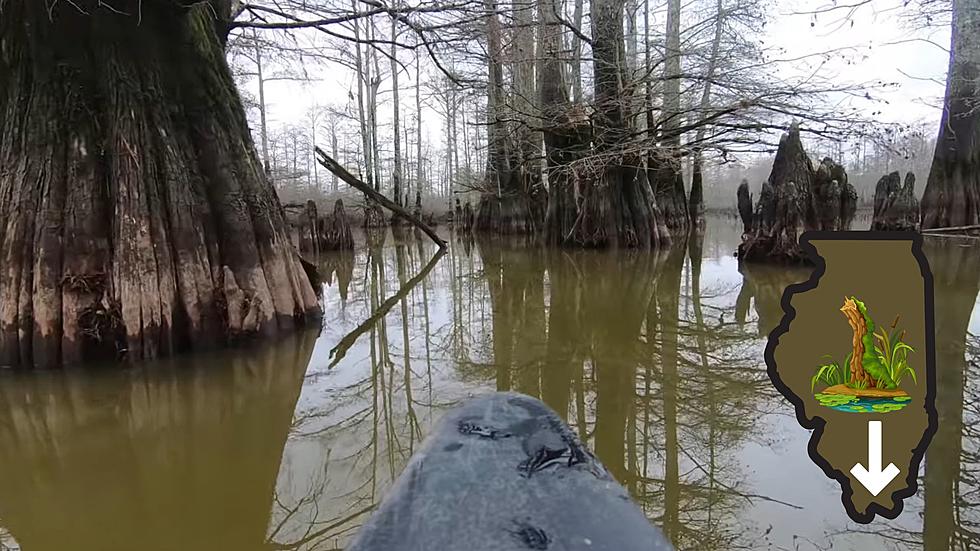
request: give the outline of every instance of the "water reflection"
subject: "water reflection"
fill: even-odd
[[[0,381],[0,522],[25,550],[104,549],[268,549],[266,534],[283,450],[316,335],[307,333],[267,348],[240,353],[174,359],[131,371],[73,371],[5,376]]]
[[[418,267],[432,253],[424,243],[397,236],[384,247],[375,236],[359,265],[365,266],[363,293],[371,298],[363,312],[371,338],[351,344],[350,333],[338,337],[349,353],[337,368],[310,366],[320,380],[344,379],[348,384],[323,383],[328,398],[309,405],[309,413],[299,417],[309,430],[298,439],[315,441],[323,454],[345,439],[352,439],[342,472],[361,466],[356,476],[331,480],[326,493],[362,504],[376,503],[384,486],[394,477],[433,418],[463,394],[486,389],[515,390],[541,398],[563,416],[596,451],[602,461],[681,548],[725,549],[756,544],[758,537],[744,537],[746,520],[738,517],[747,504],[764,502],[792,510],[798,505],[743,488],[743,464],[728,451],[751,439],[765,446],[770,438],[754,436],[755,420],[773,410],[771,390],[760,358],[760,341],[731,314],[738,281],[712,279],[702,283],[702,274],[726,269],[732,259],[711,231],[657,253],[540,250],[521,240],[455,240],[451,252],[421,282],[406,293],[404,266]],[[367,406],[356,418],[325,402]],[[418,339],[425,339],[425,371],[412,368],[423,358],[412,349]],[[361,521],[352,521],[330,539],[330,545],[340,542]],[[340,509],[326,511],[321,502],[316,523],[339,517]],[[704,261],[701,255],[707,244],[725,255]],[[400,302],[387,316],[371,315],[394,299]],[[387,338],[392,324],[400,329],[400,341]],[[394,266],[398,277],[385,272]]]
[[[561,414],[680,549],[969,549],[977,546],[980,457],[977,446],[979,341],[970,322],[980,283],[980,247],[974,242],[934,241],[925,248],[936,276],[940,429],[928,453],[919,493],[898,520],[855,526],[844,514],[837,487],[805,455],[809,434],[797,425],[792,408],[771,388],[762,359],[765,338],[783,315],[778,305],[785,286],[809,277],[806,271],[739,266],[731,254],[738,242],[738,221],[714,219],[704,235],[696,235],[658,253],[543,250],[523,241],[452,239],[449,252],[440,258],[432,244],[407,230],[361,236],[356,253],[321,257],[326,317],[319,339],[301,338],[257,351],[197,358],[192,366],[165,366],[130,372],[24,374],[0,379],[0,525],[28,549],[182,548],[340,549],[377,504],[430,427],[445,410],[470,394],[496,389],[517,390],[540,398]]]

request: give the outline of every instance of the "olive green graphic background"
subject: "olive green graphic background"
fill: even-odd
[[[805,418],[820,417],[827,422],[815,450],[818,454],[849,479],[852,492],[851,501],[856,512],[864,515],[873,502],[892,510],[896,505],[891,494],[908,487],[907,479],[915,448],[928,428],[928,414],[926,409],[927,365],[925,304],[925,285],[920,266],[912,252],[912,242],[904,240],[814,240],[810,241],[825,262],[826,268],[815,289],[793,294],[789,302],[796,312],[787,332],[780,336],[774,354],[776,370],[783,383],[803,402]],[[825,362],[828,353],[841,362],[851,350],[853,331],[840,309],[847,295],[863,300],[876,326],[890,327],[897,316],[902,316],[898,324],[907,331],[903,340],[916,350],[909,355],[909,362],[916,372],[917,384],[906,378],[900,387],[912,397],[909,405],[901,410],[885,413],[853,413],[834,410],[819,404],[811,390],[811,378],[817,365]],[[856,463],[868,466],[868,421],[882,420],[883,435],[882,464],[894,463],[902,472],[876,497],[872,496],[849,472]]]

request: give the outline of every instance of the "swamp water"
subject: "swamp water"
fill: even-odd
[[[797,425],[791,406],[772,389],[761,357],[766,337],[782,316],[778,303],[785,285],[807,278],[807,272],[759,266],[740,274],[732,254],[740,237],[736,220],[711,219],[704,237],[662,253],[542,251],[524,246],[453,241],[451,250],[432,266],[433,245],[410,234],[358,242],[357,254],[324,256],[325,327],[257,348],[180,357],[129,370],[0,373],[0,550],[339,550],[367,517],[435,421],[467,395],[507,388],[539,397],[559,412],[679,549],[926,550],[965,549],[980,546],[980,426],[977,321],[972,321],[980,277],[980,249],[971,242],[929,242],[926,249],[936,280],[939,429],[927,454],[918,492],[896,521],[878,520],[868,526],[850,523],[840,503],[840,488],[811,463],[805,450],[809,434]]]

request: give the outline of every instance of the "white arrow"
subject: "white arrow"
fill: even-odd
[[[853,466],[850,472],[873,496],[877,496],[901,471],[891,463],[882,471],[882,421],[868,421],[868,470],[858,463]]]

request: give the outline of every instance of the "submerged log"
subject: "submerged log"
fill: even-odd
[[[320,228],[319,235],[322,242],[321,249],[326,251],[349,250],[354,250],[354,241],[350,225],[342,199],[338,199],[335,203],[332,216],[328,218],[326,217],[320,220]]]
[[[825,159],[815,168],[803,148],[798,125],[794,124],[781,139],[769,178],[763,185],[753,217],[750,233],[744,236],[738,251],[739,258],[750,262],[805,263],[809,259],[800,249],[797,236],[804,230],[824,230],[837,231],[849,229],[856,210],[856,192],[848,181],[844,168],[829,158]],[[740,187],[740,214],[745,204],[744,194]]]
[[[474,398],[446,414],[404,470],[380,506],[347,548],[351,551],[457,549],[464,541],[466,547],[482,550],[527,549],[589,549],[667,551],[673,548],[659,529],[651,525],[639,506],[579,439],[573,430],[550,408],[535,398],[515,393],[495,393]]]
[[[915,176],[909,171],[906,176],[904,185],[900,185],[900,174],[896,171],[882,177],[877,184],[874,199],[874,211],[871,229],[877,231],[913,231],[917,229],[919,218],[919,204],[914,194]]]
[[[890,390],[888,389],[866,388],[860,389],[851,387],[846,384],[839,384],[828,387],[821,392],[824,394],[832,394],[850,396],[856,396],[860,398],[888,398],[905,397],[909,396],[907,392],[897,389]]]

